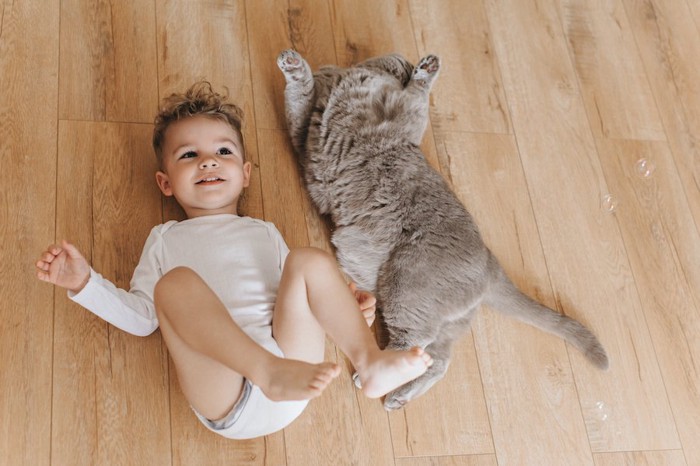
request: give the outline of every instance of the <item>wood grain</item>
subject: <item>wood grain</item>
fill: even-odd
[[[62,446],[54,457],[54,461],[75,464],[170,464],[170,431],[166,422],[170,418],[167,400],[168,371],[159,333],[146,338],[134,337],[114,328],[68,300],[65,291],[57,290],[55,328],[56,342],[54,398],[53,441]],[[75,188],[61,191],[57,204],[57,236],[69,240],[86,253],[94,267],[118,286],[126,289],[151,226],[157,224],[161,217],[159,193],[150,176],[155,169],[155,159],[139,155],[149,150],[150,126],[65,121],[60,126],[58,183]]]
[[[686,462],[682,451],[678,450],[667,450],[665,451],[647,451],[608,453],[595,454],[595,462],[596,466],[683,466],[691,464]]]
[[[511,113],[520,153],[551,281],[560,310],[582,320],[593,329],[607,348],[612,361],[612,369],[606,373],[597,370],[572,351],[570,356],[587,430],[593,451],[679,448],[676,432],[660,426],[674,423],[639,299],[639,295],[615,218],[601,208],[601,199],[608,191],[569,58],[566,41],[562,34],[556,6],[551,2],[541,2],[537,6],[511,3],[506,5],[488,2],[487,10],[494,35],[507,94],[512,98]],[[597,408],[602,402],[611,411],[603,417]],[[520,71],[527,67],[534,71],[526,80]],[[639,419],[638,423],[628,423],[631,417]]]
[[[155,29],[155,11],[153,0],[128,0],[119,2],[83,0],[67,0],[61,2],[60,69],[59,118],[101,121],[151,122],[157,106],[157,71]]]
[[[0,373],[0,464],[48,464],[51,457],[51,413],[54,301],[51,287],[35,280],[33,265],[42,250],[54,240],[55,221],[57,112],[58,34],[58,1],[48,1],[40,5],[33,2],[3,2],[0,30],[0,159],[3,168],[0,172],[0,279]],[[41,29],[33,26],[42,23]]]
[[[496,133],[510,133],[510,119],[497,61],[494,53],[490,30],[482,2],[461,2],[457,0],[441,2],[440,8],[435,8],[434,2],[424,0],[410,2],[416,41],[421,57],[434,52],[441,57],[441,73],[431,93],[431,122],[436,132],[461,131]],[[459,42],[459,47],[450,45]]]
[[[688,259],[700,256],[700,236],[682,187],[683,183],[676,171],[672,152],[666,142],[626,141],[612,138],[606,127],[622,127],[629,118],[621,101],[606,114],[601,112],[595,95],[625,95],[624,103],[634,103],[638,96],[648,95],[647,84],[636,79],[641,69],[641,59],[633,46],[622,46],[619,35],[634,37],[625,31],[629,28],[622,4],[611,2],[610,8],[618,20],[612,24],[601,9],[589,10],[577,4],[565,5],[565,9],[577,12],[578,17],[573,22],[585,23],[597,33],[583,39],[570,37],[569,42],[581,77],[587,65],[582,57],[596,55],[595,49],[627,49],[624,54],[626,63],[635,63],[634,69],[617,68],[617,82],[626,82],[625,91],[609,80],[581,80],[581,86],[604,173],[611,191],[621,206],[616,214],[663,376],[680,438],[690,464],[700,461],[700,450],[694,440],[700,436],[700,400],[697,396],[700,380],[696,362],[700,356],[700,302],[697,291],[700,284],[700,263]],[[660,121],[655,112],[646,112],[647,116]],[[641,128],[646,125],[637,122],[634,127]],[[596,38],[597,47],[593,45],[592,37]],[[644,104],[646,108],[655,108],[649,104]],[[636,139],[644,139],[640,133]]]
[[[675,9],[665,2],[649,0],[625,0],[624,4],[652,90],[683,187],[696,224],[700,224],[700,151],[697,142],[700,131],[700,71],[696,65],[700,59],[700,31],[696,21],[698,11],[697,2],[688,2],[694,5],[692,11],[688,8],[688,3],[682,2]]]
[[[495,457],[492,455],[477,455],[473,456],[450,456],[428,457],[404,458],[397,459],[396,466],[495,466],[498,464]]]
[[[190,0],[61,0],[0,0],[0,258],[0,463],[10,465],[88,464],[417,465],[529,465],[551,464],[688,466],[700,463],[700,366],[700,153],[700,7],[697,1],[627,0],[433,1],[419,0]],[[442,56],[443,67],[430,98],[430,123],[422,144],[427,160],[445,176],[476,218],[484,237],[515,282],[529,295],[586,323],[598,334],[611,355],[611,370],[603,374],[556,338],[503,318],[487,307],[479,312],[471,333],[458,342],[448,377],[403,411],[387,414],[379,401],[366,399],[350,382],[351,366],[329,341],[325,357],[344,366],[340,378],[285,431],[250,441],[228,441],[207,431],[190,412],[158,333],[143,339],[124,334],[69,301],[65,292],[36,281],[33,264],[45,246],[65,236],[73,240],[102,274],[126,287],[150,227],[184,213],[171,199],[163,200],[153,182],[154,160],[150,145],[151,123],[160,99],[205,78],[244,109],[247,156],[253,163],[253,182],[243,203],[243,213],[275,222],[292,247],[311,245],[332,251],[327,220],[319,216],[304,191],[285,130],[282,76],[274,63],[280,49],[298,49],[315,68],[324,64],[348,65],[379,54],[398,52],[413,61],[430,52]],[[640,177],[636,165],[641,158],[653,164],[652,176]],[[603,195],[617,200],[614,213],[604,211]]]
[[[256,121],[259,128],[272,129],[286,129],[284,106],[284,78],[276,63],[277,55],[284,49],[292,48],[300,52],[315,70],[320,66],[336,64],[336,57],[328,7],[327,3],[310,0],[294,0],[290,1],[274,0],[248,0],[246,11],[249,28],[251,68],[255,70],[253,81],[255,101]]]
[[[534,329],[507,319],[485,307],[475,319],[474,330],[479,364],[496,452],[500,464],[593,464],[571,367],[565,346],[560,340]],[[519,155],[513,138],[507,134],[446,134],[440,147],[447,153],[457,193],[472,213],[487,243],[513,281],[525,293],[551,307],[555,306],[545,260]],[[541,431],[531,426],[556,425],[560,428]]]

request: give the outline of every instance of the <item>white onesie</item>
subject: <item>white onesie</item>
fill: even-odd
[[[155,331],[158,325],[153,299],[155,285],[164,274],[178,266],[188,267],[195,271],[219,297],[236,323],[254,340],[273,354],[284,356],[272,336],[272,317],[283,265],[289,250],[274,224],[256,219],[227,214],[198,217],[179,222],[171,221],[153,228],[145,244],[140,261],[133,274],[130,291],[121,290],[92,269],[89,283],[78,293],[67,293],[71,299],[113,325],[131,334],[145,336]],[[265,398],[260,389],[247,383],[244,394],[227,418],[227,424],[214,423],[197,414],[205,426],[228,438],[253,438],[282,429],[302,412],[308,402],[274,402]]]

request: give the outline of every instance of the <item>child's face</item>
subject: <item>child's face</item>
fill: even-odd
[[[251,164],[243,161],[243,147],[236,131],[223,121],[200,115],[177,121],[169,126],[164,134],[163,155],[163,170],[156,174],[157,183],[164,195],[174,196],[189,218],[224,213],[237,214],[237,204],[243,189],[249,185]]]

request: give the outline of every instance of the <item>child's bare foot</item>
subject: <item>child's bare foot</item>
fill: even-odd
[[[272,363],[267,375],[267,382],[258,384],[261,389],[270,400],[277,401],[305,400],[319,396],[331,381],[340,374],[340,368],[337,364],[326,362],[318,364],[311,364],[301,361],[289,359],[277,358]]]
[[[386,350],[379,352],[377,356],[363,367],[357,367],[358,374],[361,387],[366,396],[370,398],[378,398],[400,386],[422,375],[432,363],[432,359],[423,349],[416,347],[406,351]]]

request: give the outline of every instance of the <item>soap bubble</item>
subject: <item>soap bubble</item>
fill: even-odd
[[[609,213],[613,213],[616,211],[618,204],[617,199],[610,194],[605,194],[602,198],[601,203],[602,201],[602,206],[603,210]]]
[[[603,421],[607,420],[609,416],[608,412],[608,408],[603,401],[598,401],[595,405],[596,409],[596,413],[599,420]]]
[[[635,171],[638,177],[643,179],[647,179],[651,177],[655,170],[655,165],[653,161],[645,158],[640,158],[635,164]]]

